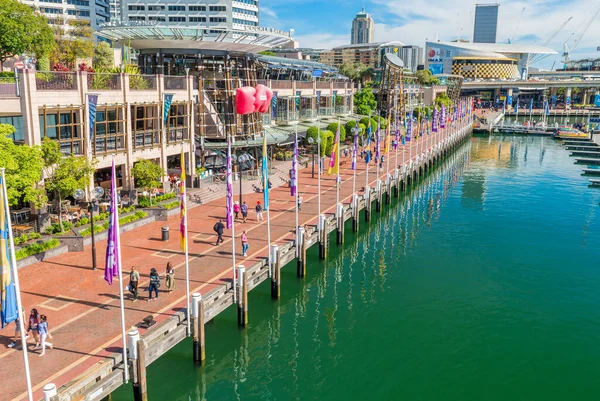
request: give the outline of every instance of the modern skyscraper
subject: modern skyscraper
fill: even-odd
[[[400,48],[398,52],[398,57],[404,62],[404,67],[409,69],[413,72],[417,71],[417,67],[420,65],[423,65],[423,55],[424,51],[422,47],[417,46],[413,45],[408,45]]]
[[[498,23],[498,13],[500,4],[476,4],[475,13],[473,43],[496,43],[496,39]]]
[[[121,13],[123,22],[135,21],[140,22],[155,22],[161,25],[196,28],[202,26],[210,35],[210,28],[242,29],[246,26],[259,26],[259,13],[258,0],[219,0],[210,4],[200,3],[196,0],[169,0],[161,2],[154,0],[130,0],[122,4]]]
[[[357,44],[372,43],[374,40],[374,22],[370,14],[366,13],[363,6],[362,11],[356,15],[354,19],[352,24],[351,35],[351,44]]]
[[[25,4],[34,7],[47,18],[50,25],[61,28],[68,32],[75,26],[68,22],[76,20],[80,23],[83,21],[88,21],[90,26],[95,32],[102,23],[109,22],[109,5],[107,0],[63,0],[26,0],[19,0]]]

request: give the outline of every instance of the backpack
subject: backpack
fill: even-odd
[[[218,232],[219,227],[219,223],[215,223],[214,227],[213,228],[214,231],[217,232]]]

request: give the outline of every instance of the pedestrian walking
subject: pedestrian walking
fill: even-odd
[[[139,272],[137,271],[135,266],[132,266],[130,273],[129,280],[129,290],[133,296],[133,298],[132,302],[136,302],[138,299],[138,284],[140,277]]]
[[[301,211],[301,207],[303,202],[303,198],[301,194],[298,194],[297,201],[298,207],[298,211]]]
[[[249,247],[248,240],[247,236],[246,231],[243,231],[241,235],[242,249],[243,256],[246,257],[247,255],[247,251]]]
[[[243,223],[247,223],[246,222],[248,214],[248,206],[245,201],[244,201],[241,206],[240,209],[242,215]]]
[[[17,319],[14,321],[15,325],[15,331],[12,342],[7,347],[12,348],[16,346],[16,342],[20,337],[20,321],[17,315]],[[26,341],[29,336],[26,333],[25,340]],[[24,308],[23,307],[23,316],[25,312]],[[26,343],[22,341],[22,345]]]
[[[36,342],[36,347],[39,346],[39,342],[40,342],[38,330],[39,319],[40,317],[38,312],[37,309],[33,308],[30,313],[29,319],[28,323],[27,334],[31,331],[34,338]]]
[[[155,299],[158,299],[158,290],[160,287],[160,277],[155,268],[151,269],[150,277],[150,281],[148,289],[149,293],[149,297],[148,302],[149,302]],[[153,292],[155,293],[155,297],[152,296]]]
[[[263,208],[260,202],[261,201],[258,201],[255,207],[256,215],[256,220],[259,221],[263,220]]]
[[[224,241],[222,237],[223,233],[225,227],[221,219],[214,225],[213,229],[216,233],[218,237],[217,238],[216,245],[218,245]]]
[[[241,208],[238,201],[235,201],[234,204],[234,208],[233,208],[235,215],[235,219],[236,221],[239,217],[239,213]]]
[[[175,282],[174,277],[174,268],[171,262],[167,262],[165,276],[165,281],[168,293],[173,291]]]
[[[45,350],[47,345],[51,349],[53,348],[53,344],[47,341],[47,339],[52,339],[51,335],[48,328],[47,317],[44,315],[40,315],[40,319],[38,325],[38,331],[40,338],[41,344],[41,352],[39,357],[45,355]],[[34,349],[40,349],[37,345]]]

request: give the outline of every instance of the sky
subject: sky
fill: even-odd
[[[375,41],[399,41],[408,45],[424,46],[425,40],[454,40],[460,38],[472,40],[475,2],[455,0],[372,0],[363,2],[351,0],[260,0],[260,25],[285,30],[294,29],[296,39],[302,47],[329,49],[333,47],[350,43],[350,34],[352,19],[364,7],[375,21]],[[544,44],[561,24],[573,17],[547,46],[557,51],[559,55],[549,57],[539,62],[537,67],[546,69],[562,67],[562,54],[565,41],[572,48],[588,21],[600,8],[600,2],[593,0],[511,0],[501,1],[497,42],[502,43]],[[600,43],[600,15],[592,23],[571,55],[572,60],[583,58],[600,58],[600,51],[596,50]]]

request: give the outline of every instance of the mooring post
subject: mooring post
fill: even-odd
[[[400,177],[400,172],[398,168],[396,167],[394,171],[394,184],[395,182],[394,189],[394,196],[397,197],[399,196]]]
[[[381,207],[382,189],[382,181],[378,179],[376,183],[376,211],[379,212],[381,211]]]
[[[204,326],[204,309],[201,293],[194,293],[192,296],[192,311],[193,323],[192,327],[193,333],[193,358],[195,363],[200,364],[205,360],[205,349]]]
[[[240,265],[237,269],[238,275],[238,322],[239,326],[243,327],[247,326],[248,322],[248,298],[246,270],[244,265]]]
[[[148,401],[147,389],[146,372],[145,354],[146,350],[146,345],[143,339],[139,338],[137,342],[137,368],[138,372],[137,373],[139,385],[138,387],[139,397],[139,401]]]
[[[274,244],[271,249],[271,257],[273,269],[273,272],[271,280],[271,294],[273,299],[280,299],[280,267],[278,249],[278,245]]]
[[[358,232],[359,222],[359,196],[356,194],[353,195],[352,206],[352,228],[354,232]]]
[[[319,217],[319,255],[321,259],[326,259],[327,255],[328,247],[328,237],[326,223],[326,217],[323,213]]]
[[[58,399],[56,385],[52,383],[48,383],[50,384],[47,384],[43,387],[44,401],[53,401]]]
[[[336,214],[337,222],[337,243],[339,244],[343,244],[344,240],[344,207],[343,203],[338,203],[337,206]]]
[[[365,221],[369,222],[371,217],[370,215],[371,211],[371,191],[369,186],[366,186],[365,191],[364,197],[365,201]]]
[[[391,204],[392,188],[392,177],[390,173],[388,171],[387,176],[387,182],[386,187],[387,185],[386,202],[387,204]]]
[[[134,398],[134,401],[140,401],[141,397],[139,375],[139,370],[138,366],[139,362],[138,353],[137,343],[140,337],[137,328],[132,328],[128,333],[128,354],[131,361],[131,370],[132,386]]]
[[[305,238],[305,227],[299,227],[298,232],[296,245],[297,253],[297,277],[304,277],[306,274],[306,260],[305,255],[306,257]]]

